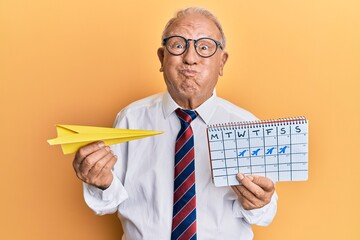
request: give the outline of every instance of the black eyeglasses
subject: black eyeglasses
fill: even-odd
[[[213,39],[209,38],[200,38],[196,40],[194,39],[185,39],[184,37],[180,36],[170,36],[170,37],[163,39],[163,44],[166,48],[169,53],[176,56],[183,54],[188,48],[190,44],[188,42],[193,41],[195,50],[200,57],[207,58],[213,56],[216,52],[218,48],[223,49],[221,43]]]

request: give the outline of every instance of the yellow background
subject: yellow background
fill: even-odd
[[[359,137],[360,98],[360,2],[356,0],[310,0],[288,1],[284,0],[230,1],[175,1],[67,0],[0,0],[0,134],[1,158],[0,239],[115,239],[120,239],[122,232],[120,223],[115,215],[96,217],[83,201],[81,184],[72,171],[72,155],[63,156],[59,146],[51,147],[45,141],[56,136],[55,123],[111,126],[117,112],[130,102],[165,89],[156,54],[162,30],[167,20],[180,8],[191,5],[202,5],[213,11],[221,21],[227,36],[230,57],[217,89],[219,95],[251,111],[261,118],[271,118],[304,115],[310,120],[310,181],[295,183],[282,182],[277,184],[279,210],[274,222],[268,227],[255,227],[255,240],[349,239],[360,240],[360,180]]]

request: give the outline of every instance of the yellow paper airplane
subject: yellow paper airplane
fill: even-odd
[[[86,145],[92,142],[99,141],[103,141],[106,145],[110,145],[129,141],[143,138],[163,133],[163,132],[147,130],[140,130],[124,129],[114,128],[94,127],[90,126],[68,125],[56,125],[57,134],[58,136],[57,138],[48,140],[49,145],[56,145],[61,144],[62,148],[64,154],[74,153],[81,147]]]

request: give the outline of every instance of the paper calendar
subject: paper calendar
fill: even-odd
[[[273,120],[251,121],[208,125],[207,130],[211,166],[213,179],[215,186],[230,186],[239,184],[235,174],[239,173],[265,176],[275,181],[305,181],[308,177],[308,120],[304,117],[296,117],[294,118],[285,118]]]

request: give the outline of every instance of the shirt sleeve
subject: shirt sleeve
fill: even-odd
[[[250,224],[255,224],[261,226],[266,226],[270,224],[274,218],[277,210],[277,201],[278,197],[276,193],[277,192],[275,192],[272,197],[271,201],[268,204],[261,208],[257,209],[249,210],[245,210],[241,204],[238,200],[235,200],[233,204],[233,212],[235,216],[235,217],[239,217],[244,218],[245,221]]]

